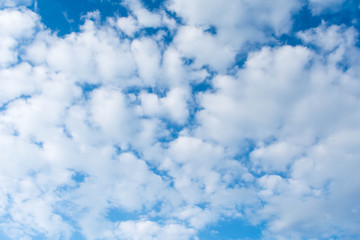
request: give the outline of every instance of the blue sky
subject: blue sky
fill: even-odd
[[[0,238],[29,240],[52,239],[64,240],[101,239],[134,240],[173,240],[324,239],[358,239],[360,235],[360,180],[358,176],[360,165],[360,51],[359,47],[360,3],[355,0],[294,0],[256,1],[184,0],[52,0],[5,0],[0,5],[0,173]]]

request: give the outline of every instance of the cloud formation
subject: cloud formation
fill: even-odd
[[[323,20],[318,26],[293,32],[294,16],[305,8],[316,18],[344,1],[254,1],[186,1],[170,0],[151,10],[138,0],[122,2],[128,11],[127,16],[114,15],[102,21],[100,11],[86,13],[79,31],[62,36],[46,27],[40,15],[29,7],[32,1],[7,1],[0,6],[0,230],[10,239],[130,239],[200,239],[201,232],[221,221],[239,220],[259,228],[261,239],[355,239],[359,237],[359,212],[360,182],[357,171],[360,167],[360,113],[359,102],[360,84],[358,30],[355,25],[332,25]],[[282,43],[283,36],[293,37],[295,44]]]

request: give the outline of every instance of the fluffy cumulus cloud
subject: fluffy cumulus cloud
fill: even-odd
[[[360,57],[358,24],[356,19],[335,25],[328,16],[342,16],[342,6],[358,8],[356,1],[279,0],[275,1],[206,1],[170,0],[153,3],[134,0],[110,3],[125,10],[106,17],[102,10],[82,12],[80,25],[64,35],[48,27],[40,1],[7,1],[0,3],[0,236],[6,239],[72,239],[167,240],[230,239],[246,237],[253,239],[358,239],[360,235],[360,179],[357,174],[360,167]],[[238,222],[257,229],[258,235],[236,235]],[[230,238],[221,227],[225,222],[235,226]],[[300,29],[293,27],[310,18],[312,22]]]

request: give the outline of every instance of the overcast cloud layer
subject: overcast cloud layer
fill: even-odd
[[[126,16],[114,16],[103,19],[101,11],[84,13],[80,30],[61,35],[45,26],[32,0],[5,0],[0,3],[0,231],[4,238],[22,240],[41,239],[204,240],[201,234],[207,231],[215,239],[230,239],[218,232],[208,230],[222,222],[236,221],[258,229],[260,235],[248,239],[360,239],[360,57],[358,23],[356,17],[347,22],[333,22],[330,18],[349,6],[357,11],[360,7],[357,1],[333,0],[276,0],[272,1],[170,0],[151,10],[138,0],[125,0],[120,3],[129,11]],[[312,17],[322,20],[316,26],[300,29],[295,28],[297,17],[305,8]]]

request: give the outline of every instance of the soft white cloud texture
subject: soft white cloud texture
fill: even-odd
[[[327,11],[329,10],[336,11],[336,9],[340,7],[342,3],[347,2],[344,0],[309,0],[309,4],[311,9],[314,14],[319,14],[323,11]]]
[[[262,239],[355,239],[359,238],[360,182],[357,171],[360,167],[360,83],[358,33],[354,27],[332,25],[324,21],[317,27],[293,33],[299,45],[280,44],[273,39],[292,31],[293,17],[304,5],[303,1],[290,0],[264,1],[207,1],[169,0],[160,8],[150,12],[138,1],[124,1],[130,15],[111,17],[101,23],[99,12],[87,13],[79,30],[60,37],[44,26],[39,15],[23,6],[31,2],[5,1],[0,7],[0,229],[12,239],[70,239],[76,231],[86,239],[161,240],[174,239],[185,240],[196,239],[203,229],[221,220],[237,219],[262,228]],[[308,4],[315,14],[343,1],[313,1]],[[237,56],[243,53],[247,56],[243,65],[238,64]],[[150,27],[155,33],[146,32]]]

